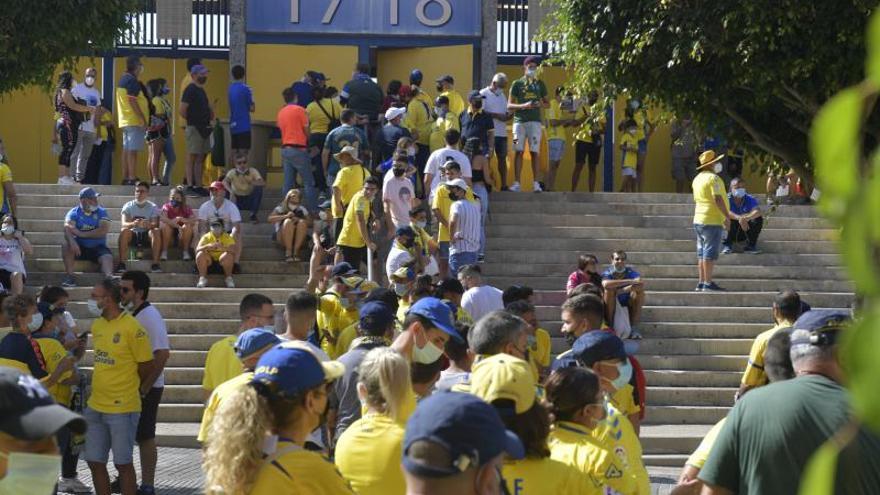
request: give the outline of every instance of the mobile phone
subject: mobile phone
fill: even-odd
[[[87,340],[87,339],[91,332],[90,330],[87,330],[78,335],[78,338],[82,340]]]

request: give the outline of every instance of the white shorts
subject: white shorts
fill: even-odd
[[[515,152],[524,152],[526,140],[528,142],[530,152],[537,153],[540,151],[540,145],[542,133],[542,124],[537,121],[513,123],[513,147]]]
[[[622,176],[630,176],[636,179],[637,175],[636,169],[635,169],[631,167],[623,167],[622,170]]]

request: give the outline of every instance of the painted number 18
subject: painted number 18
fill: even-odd
[[[428,27],[438,27],[444,25],[451,19],[452,13],[452,6],[449,0],[419,0],[415,8],[415,14],[420,23]],[[322,24],[331,24],[335,15],[340,7],[342,0],[330,0],[322,18]],[[390,25],[399,25],[399,6],[400,0],[388,0],[390,3]],[[300,0],[291,0],[291,10],[290,23],[300,23]],[[428,5],[435,3],[441,7],[442,11],[439,17],[433,18],[428,17],[427,12]]]

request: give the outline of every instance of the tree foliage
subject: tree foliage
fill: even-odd
[[[871,10],[878,5],[878,0],[718,0],[705,2],[690,0],[549,0],[555,4],[555,15],[545,23],[543,37],[560,42],[559,60],[573,70],[576,83],[581,89],[603,88],[608,101],[625,92],[681,115],[689,114],[705,126],[723,129],[726,138],[748,150],[770,154],[788,163],[804,176],[810,179],[808,145],[809,126],[823,103],[838,91],[863,79],[865,30]],[[875,114],[871,122],[880,122]]]
[[[115,41],[129,23],[128,14],[134,11],[142,2],[134,0],[7,0],[0,11],[0,95],[32,84],[49,85],[57,65],[72,66],[78,56],[97,54],[100,50],[113,49]]]

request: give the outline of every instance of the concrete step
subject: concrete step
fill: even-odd
[[[197,422],[195,423],[157,423],[156,434],[156,440],[158,445],[162,447],[169,447],[199,449],[201,445],[196,439],[201,424]]]
[[[552,215],[561,214],[596,214],[629,215],[673,215],[693,217],[695,207],[691,204],[675,203],[633,203],[620,201],[604,202],[600,203],[592,202],[539,201],[535,202],[519,201],[504,201],[497,198],[494,202],[490,197],[490,208],[507,213],[539,213]],[[779,217],[816,218],[818,215],[814,208],[808,208],[789,206],[780,206],[770,216]]]
[[[26,207],[64,208],[69,209],[78,205],[77,195],[55,195],[21,194],[17,206]],[[102,194],[99,199],[99,204],[106,209],[115,208],[120,208],[133,199],[133,187],[124,195],[112,195]],[[283,197],[276,188],[274,191],[265,191],[261,205],[262,209],[271,209],[278,205]],[[148,199],[160,207],[166,203],[169,197],[168,193],[161,194],[155,189],[151,188]],[[186,196],[186,202],[190,208],[197,210],[200,205],[210,199],[206,197]]]
[[[677,470],[684,466],[689,456],[688,454],[643,454],[643,463],[648,468],[673,468]]]
[[[60,245],[63,239],[63,233],[59,230],[57,231],[37,232],[31,231],[27,232],[28,241],[35,245],[47,245],[56,246]],[[256,234],[251,232],[253,225],[248,223],[247,233],[242,236],[246,246],[254,246],[271,243],[271,245],[275,245],[271,238],[272,229],[261,229],[268,232]],[[114,248],[118,245],[119,231],[111,231],[107,236],[107,245]],[[174,258],[179,258],[180,249],[176,247],[171,247],[168,252],[173,253]],[[260,223],[255,227],[261,227]]]
[[[648,289],[646,293],[646,303],[655,306],[677,306],[690,305],[713,306],[763,306],[770,307],[777,292],[749,291],[735,291],[731,290],[715,292],[671,291],[652,290],[653,286],[649,280],[645,285]],[[853,294],[849,292],[836,293],[832,292],[803,291],[800,296],[812,305],[832,307],[847,307],[853,301]],[[566,295],[562,290],[555,291],[537,291],[533,298],[535,304],[540,306],[544,305],[559,306],[565,301]]]
[[[693,198],[691,193],[681,193],[649,192],[636,194],[613,192],[545,192],[538,194],[504,191],[497,191],[492,193],[492,198],[499,202],[505,201],[518,202],[568,202],[579,203],[590,202],[601,203],[616,202],[639,203],[677,203],[693,205]],[[750,193],[763,204],[766,195]],[[810,206],[796,206],[803,208],[810,208]]]
[[[486,253],[485,274],[504,273],[511,275],[556,275],[565,277],[573,271],[579,254],[596,250],[538,251],[489,249]],[[716,266],[716,277],[742,278],[737,270],[722,272],[725,266],[748,266],[759,267],[774,279],[773,273],[785,266],[799,267],[803,273],[807,267],[811,271],[804,276],[824,278],[813,273],[813,269],[836,268],[843,266],[837,254],[786,254],[764,253],[759,255],[735,254],[723,256]],[[636,269],[669,265],[691,265],[691,276],[696,276],[696,256],[689,250],[668,252],[627,250],[628,260]],[[780,274],[775,278],[789,278],[790,275]],[[607,252],[612,252],[615,248],[609,248]],[[607,251],[599,251],[600,255]]]
[[[161,403],[159,407],[158,421],[172,423],[200,423],[202,418],[203,408],[202,404],[169,404]]]
[[[243,289],[249,292],[275,289],[292,290],[304,287],[307,279],[306,275],[296,274],[288,274],[274,275],[270,273],[264,274],[243,273],[234,276],[237,289]],[[171,289],[184,288],[189,289],[194,287],[199,277],[192,272],[191,268],[182,273],[170,273],[170,269],[163,261],[162,265],[165,272],[159,273],[149,273],[153,288],[167,288]],[[98,269],[94,265],[90,266],[85,262],[76,267],[81,271],[76,275],[78,286],[89,289],[103,279],[103,275],[94,272]],[[37,272],[28,270],[28,285],[37,288],[43,285],[61,283],[64,273],[50,272]],[[217,289],[222,287],[222,291],[235,289],[226,289],[221,276],[217,275],[209,275],[209,290]],[[135,263],[127,263],[128,269],[139,269],[149,272],[149,261],[140,261]],[[90,270],[86,274],[80,270]]]
[[[177,302],[200,302],[205,300],[205,291],[197,288],[183,286],[185,287],[151,287],[149,294],[149,300],[154,303]],[[220,303],[231,303],[238,304],[245,295],[255,292],[254,290],[246,288],[238,288],[234,289],[224,289],[216,291],[212,291],[211,300]],[[280,304],[284,303],[289,295],[293,292],[299,292],[281,288],[260,288],[259,293],[266,296]],[[67,289],[73,301],[89,299],[91,289],[87,287]],[[153,278],[151,273],[151,283]]]
[[[493,217],[486,227],[487,235],[493,238],[500,237],[554,239],[639,239],[662,240],[694,240],[694,232],[691,225],[683,226],[679,228],[621,227],[578,227],[551,225],[536,226],[529,229],[523,229],[521,222],[507,223],[500,223]],[[774,224],[772,228],[763,229],[760,236],[760,241],[832,241],[838,238],[837,230],[831,229],[822,229],[800,230],[782,228]]]
[[[185,318],[200,315],[205,315],[204,322],[209,323],[212,318],[235,319],[239,317],[238,302],[231,302],[227,303],[214,301],[207,301],[203,302],[156,302],[154,305],[160,312],[166,320],[170,319]],[[79,318],[87,318],[90,316],[88,312],[86,303],[70,301],[67,307],[74,317]],[[276,309],[279,310],[283,308],[282,304],[276,302]]]
[[[735,388],[739,386],[742,374],[740,371],[729,371],[725,372],[715,371],[693,371],[665,370],[645,370],[646,383],[656,387],[684,387],[689,386],[722,387]]]
[[[285,261],[284,250],[280,247],[266,238],[258,240],[252,238],[250,245],[245,238],[241,260],[246,261],[258,261],[273,262],[281,266],[286,265]],[[57,256],[60,260],[61,255],[60,244],[51,245],[33,245],[34,257],[47,259]],[[171,252],[167,262],[175,266],[180,264],[193,266],[193,262],[184,262],[176,252]],[[116,242],[107,244],[116,259],[119,255]],[[144,260],[150,260],[153,252],[149,249],[143,249]],[[298,262],[307,264],[308,260]],[[124,253],[125,258],[128,258],[128,253]]]
[[[643,333],[652,338],[677,338],[752,339],[760,333],[768,329],[773,325],[770,319],[770,311],[768,307],[767,312],[767,321],[760,323],[729,323],[707,322],[646,322],[641,325]]]
[[[853,286],[851,282],[843,280],[811,280],[790,278],[786,279],[775,279],[723,278],[723,284],[729,291],[742,292],[757,290],[776,292],[782,288],[794,289],[800,292],[812,291],[819,292],[853,292]],[[539,291],[561,291],[565,285],[567,277],[534,276],[528,277],[494,276],[489,275],[486,282],[501,289],[515,285],[527,286]],[[642,272],[642,267],[638,267],[646,283],[652,291],[692,291],[695,285],[693,277],[673,278],[668,277],[654,278],[644,272],[654,271],[654,267],[646,267]],[[693,271],[693,267],[683,267],[683,271]]]
[[[745,355],[749,353],[753,339],[731,339],[709,338],[644,338],[639,343],[639,354],[666,354],[670,355],[681,354],[702,354],[709,355],[718,354]]]
[[[294,263],[289,264],[278,261],[252,260],[243,255],[241,265],[243,274],[257,274],[266,275],[268,279],[274,276],[281,277],[289,277],[293,275],[301,275],[307,272],[308,267],[306,262]],[[26,264],[28,271],[47,272],[54,272],[59,274],[59,281],[64,271],[63,261],[59,258],[31,258]],[[176,260],[162,261],[163,274],[170,275],[193,274],[194,263]],[[97,269],[95,264],[87,261],[75,261],[74,272],[93,272]],[[127,268],[145,271],[149,272],[151,262],[147,260],[139,260],[132,262],[126,262]]]
[[[680,455],[682,447],[687,452],[691,452],[696,449],[702,439],[710,430],[712,425],[670,425],[664,426],[646,425],[641,428],[640,437],[644,454],[653,456],[660,455]]]
[[[655,355],[637,354],[640,364],[646,369],[661,370],[676,370],[725,371],[741,372],[745,367],[747,360],[747,356],[743,355]]]
[[[681,307],[665,306],[647,306],[643,308],[643,321],[647,323],[654,322],[692,322],[696,323],[713,322],[723,323],[727,322],[760,323],[767,324],[770,317],[769,305],[757,307],[703,306],[696,305],[697,298],[693,305]],[[544,325],[549,325],[560,322],[559,307],[542,306],[537,308],[537,318]],[[824,309],[820,306],[813,306],[813,309]]]
[[[689,406],[653,406],[648,409],[643,425],[713,425],[729,412],[730,407],[714,406]],[[693,450],[685,448],[678,451],[680,453],[689,453]]]
[[[20,228],[24,230],[30,239],[32,233],[43,233],[47,234],[60,233],[62,229],[64,214],[56,218],[42,219],[24,218],[19,221]],[[255,236],[270,239],[275,226],[265,221],[267,213],[262,213],[259,216],[261,222],[257,224],[251,224],[246,218],[242,225],[242,231],[245,236]],[[111,239],[116,239],[118,235],[120,218],[118,215],[114,217],[111,216],[112,221],[108,237],[112,235]]]
[[[640,227],[681,229],[693,225],[693,212],[671,215],[625,214],[621,212],[612,211],[608,214],[564,213],[549,214],[527,211],[515,213],[502,210],[495,206],[490,204],[490,215],[488,223],[496,225],[546,226],[591,227]],[[765,215],[764,228],[791,229],[809,230],[830,228],[830,224],[822,218],[807,216],[788,217]]]
[[[684,387],[657,387],[649,385],[646,396],[649,411],[655,406],[720,406],[733,407],[735,388],[703,387],[688,386]]]

